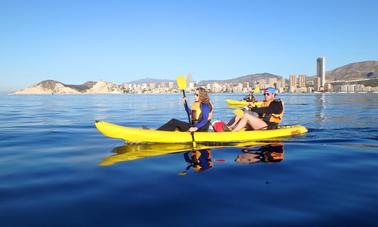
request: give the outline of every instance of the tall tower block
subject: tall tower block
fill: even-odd
[[[320,85],[324,90],[325,82],[325,57],[321,57],[317,58],[317,76],[320,80]]]

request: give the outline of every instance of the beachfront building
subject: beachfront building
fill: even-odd
[[[300,88],[305,88],[306,86],[306,76],[302,74],[303,75],[299,75],[298,82]]]
[[[297,76],[295,75],[290,75],[289,80],[289,91],[291,92],[295,92],[297,87]]]
[[[318,76],[314,78],[314,91],[320,91],[321,89],[321,81],[319,77]]]
[[[259,89],[264,89],[266,86],[266,80],[265,79],[261,79],[257,81],[257,82]]]
[[[285,82],[284,79],[280,78],[282,79],[277,80],[277,81],[274,85],[274,86],[280,93],[284,91],[285,86]]]

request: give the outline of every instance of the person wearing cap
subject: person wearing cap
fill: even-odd
[[[264,129],[276,129],[281,121],[284,113],[284,103],[280,99],[276,99],[277,91],[274,87],[269,87],[264,90],[264,100],[260,107],[253,107],[249,110],[252,112],[246,111],[237,124],[230,129],[233,131],[239,131],[246,127],[250,127],[255,130]],[[256,117],[254,113],[258,114]]]
[[[243,164],[250,164],[262,162],[270,163],[275,162],[279,162],[283,160],[284,158],[284,147],[282,143],[272,143],[274,144],[270,144],[262,146],[261,147],[256,149],[256,147],[242,149],[243,154],[238,155],[235,160],[235,162]]]

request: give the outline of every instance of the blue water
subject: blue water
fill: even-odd
[[[245,154],[240,147],[212,148],[212,168],[197,172],[190,168],[185,175],[179,174],[188,166],[183,152],[118,163],[110,166],[99,166],[100,161],[114,154],[114,148],[122,146],[123,142],[105,137],[96,130],[93,120],[104,120],[133,127],[143,126],[154,128],[173,117],[185,120],[186,116],[178,94],[166,95],[98,95],[0,96],[0,226],[7,226],[172,226],[215,225],[224,226],[279,225],[296,226],[374,225],[378,219],[378,94],[325,94],[281,95],[286,105],[286,114],[283,124],[302,124],[310,130],[306,135],[283,139],[279,144],[283,151],[280,158],[274,162],[268,158],[246,164],[235,162],[236,157]],[[216,107],[214,119],[228,120],[232,115],[232,110],[225,105],[224,98],[241,99],[241,94],[212,94],[211,97]],[[262,152],[266,146],[256,146],[248,148],[254,152]]]

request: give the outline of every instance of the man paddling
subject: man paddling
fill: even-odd
[[[228,129],[232,131],[239,131],[244,128],[248,126],[255,130],[262,129],[277,129],[278,125],[282,120],[284,112],[284,103],[280,99],[276,99],[277,91],[274,87],[269,87],[264,90],[264,101],[262,102],[260,107],[253,107],[246,111],[239,121],[235,121],[232,125],[228,126]],[[257,115],[256,117],[255,112]]]

